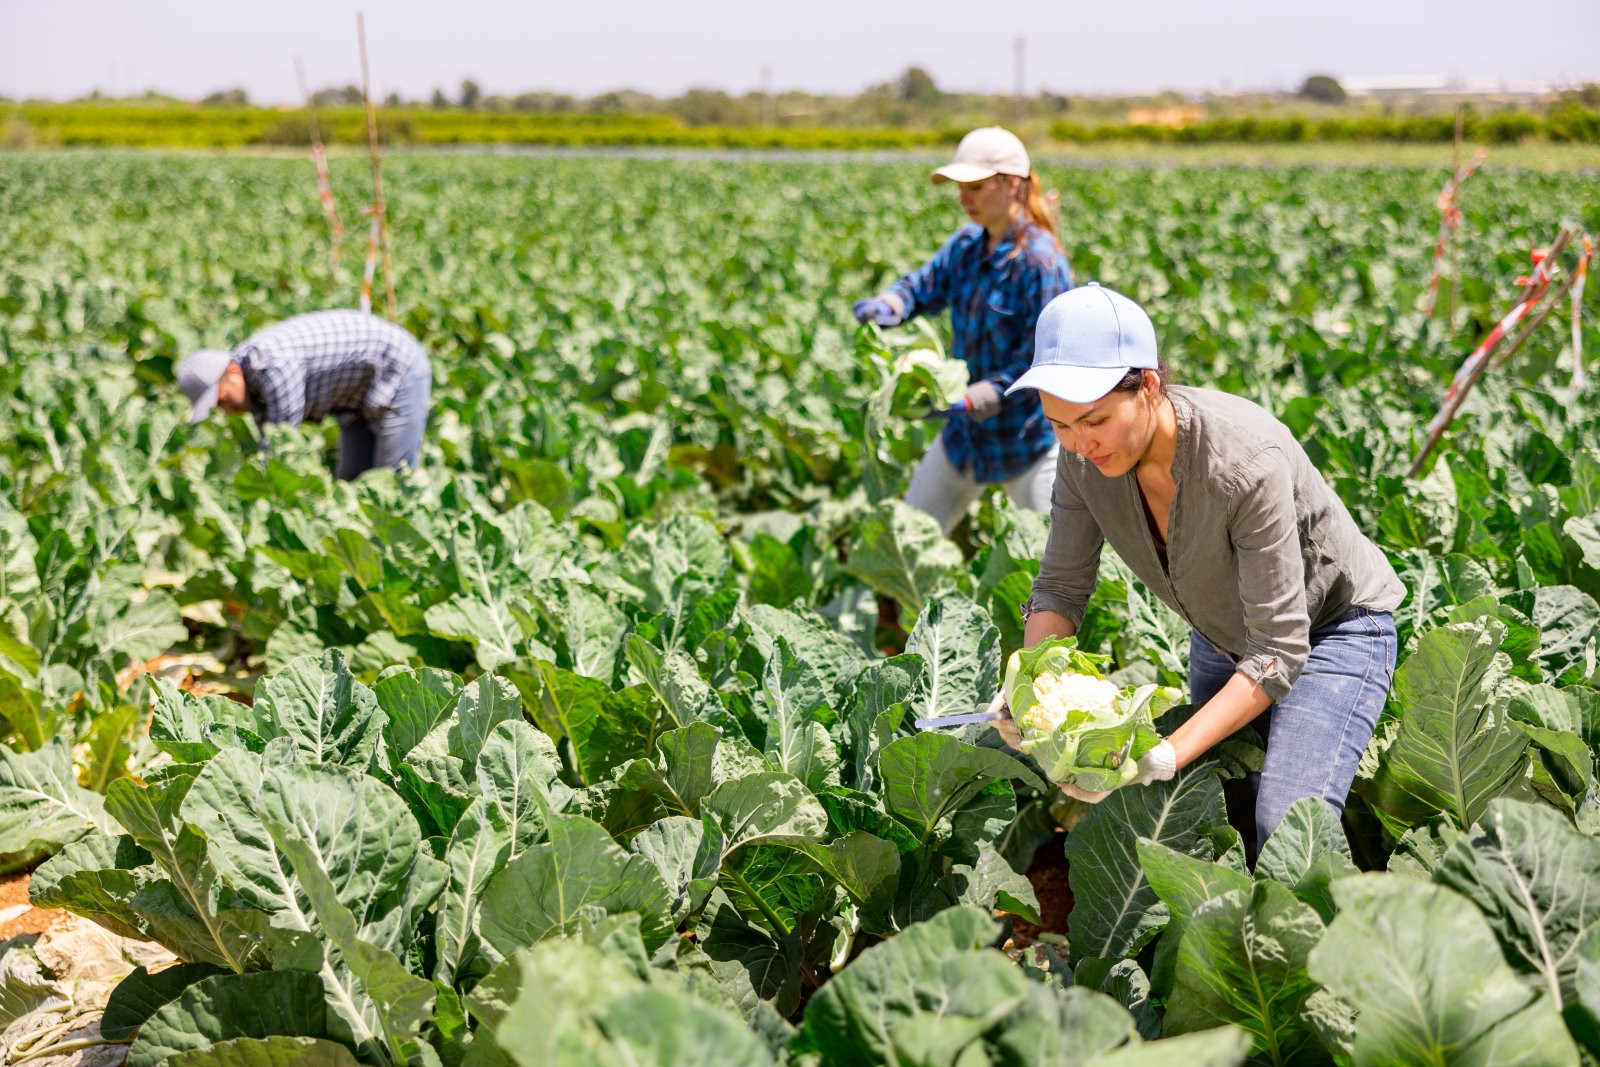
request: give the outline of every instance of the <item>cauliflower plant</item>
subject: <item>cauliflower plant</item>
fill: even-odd
[[[1093,792],[1115,789],[1137,777],[1137,760],[1162,741],[1153,720],[1181,701],[1180,690],[1154,685],[1120,688],[1104,678],[1103,671],[1110,658],[1080,651],[1072,638],[1048,640],[1032,648],[1019,650],[1008,661],[1002,693],[1018,725],[1022,749],[1034,757],[1053,781]]]

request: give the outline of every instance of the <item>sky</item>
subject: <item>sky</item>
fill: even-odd
[[[1326,72],[1345,79],[1417,74],[1500,81],[1600,82],[1600,0],[1342,0],[1311,5],[1291,0],[1133,0],[993,4],[971,0],[907,2],[674,0],[560,3],[495,0],[369,0],[364,6],[375,91],[424,98],[437,85],[452,95],[468,76],[489,93],[548,90],[587,95],[623,87],[670,95],[696,85],[740,92],[764,87],[850,94],[920,64],[947,90],[1010,92],[1014,84],[1013,41],[1025,38],[1024,86],[1071,94],[1116,94],[1166,89],[1292,89],[1309,73]],[[0,0],[0,96],[66,98],[90,91],[132,95],[152,88],[186,98],[240,85],[257,101],[289,103],[298,98],[293,61],[299,55],[313,87],[359,81],[354,6],[335,0],[136,0]]]

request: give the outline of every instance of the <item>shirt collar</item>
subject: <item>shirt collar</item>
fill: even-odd
[[[1005,235],[988,255],[988,262],[991,267],[998,268],[1002,267],[1016,256],[1018,248],[1025,243],[1031,232],[1033,224],[1025,211],[1021,211],[1016,216]],[[987,241],[987,233],[983,232],[983,240]]]
[[[1192,466],[1196,445],[1196,424],[1197,416],[1192,402],[1175,387],[1169,387],[1167,394],[1174,410],[1176,421],[1176,438],[1172,472],[1174,483],[1180,483],[1186,478]]]

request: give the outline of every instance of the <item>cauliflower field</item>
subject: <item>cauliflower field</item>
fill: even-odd
[[[1600,787],[1600,395],[1572,392],[1566,329],[1550,325],[1469,403],[1422,479],[1403,476],[1455,366],[1514,299],[1528,253],[1566,222],[1600,230],[1600,178],[1486,168],[1463,193],[1462,289],[1454,322],[1421,316],[1444,168],[1043,168],[1060,192],[1074,276],[1117,287],[1148,307],[1178,380],[1230,389],[1279,413],[1405,581],[1396,685],[1341,821],[1319,804],[1298,805],[1248,869],[1222,787],[1260,755],[1247,733],[1170,782],[1120,788],[1060,834],[1051,777],[1121,778],[1182,709],[1188,631],[1108,554],[1077,647],[1012,656],[1046,524],[995,497],[977,506],[951,539],[897,501],[959,374],[912,351],[940,346],[944,329],[856,330],[848,304],[930,255],[960,217],[914,162],[394,156],[386,162],[401,320],[431,352],[435,397],[419,472],[333,481],[334,426],[277,431],[266,458],[240,418],[190,428],[171,378],[175,359],[301,311],[356,303],[360,239],[332,276],[309,161],[75,152],[0,156],[0,863],[30,873],[33,902],[89,919],[127,945],[113,979],[75,985],[28,936],[0,946],[1,1042],[9,1058],[62,1065],[89,1050],[134,1064],[995,1064],[1574,1064],[1600,1052]],[[1034,741],[1017,754],[989,726],[918,732],[914,720],[982,710],[1004,686]],[[1014,933],[1042,921],[1029,864],[1065,855],[1072,913],[1025,945]],[[349,220],[367,197],[355,164],[335,160],[334,189]],[[1050,686],[1021,678],[1060,658],[1094,678]],[[906,630],[877,627],[879,597],[897,601]],[[1591,285],[1581,329],[1599,352]],[[37,1011],[61,1010],[72,1029],[40,1027]]]

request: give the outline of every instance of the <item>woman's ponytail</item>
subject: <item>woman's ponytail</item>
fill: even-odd
[[[1032,223],[1049,234],[1059,250],[1063,248],[1057,218],[1045,193],[1042,182],[1036,172],[1030,171],[1029,176],[1025,179],[1024,208]]]

